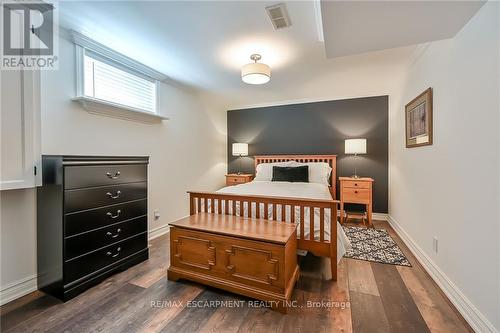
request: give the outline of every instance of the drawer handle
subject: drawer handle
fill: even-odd
[[[119,190],[115,192],[117,193],[114,196],[111,192],[107,192],[106,195],[108,195],[110,198],[115,199],[119,198],[121,194],[121,190],[120,192]]]
[[[114,235],[110,232],[109,231],[105,234],[107,235],[111,237],[111,238],[115,238],[118,237],[121,231],[121,230],[119,227],[116,231],[116,234]]]
[[[358,183],[354,183],[355,186],[358,186]]]
[[[118,171],[113,175],[109,172],[106,173],[107,177],[111,179],[117,179],[120,175],[121,174],[120,171]]]
[[[357,192],[359,191],[354,191],[355,194],[359,193]]]
[[[108,251],[106,254],[107,256],[111,256],[113,258],[117,257],[118,256],[119,256],[121,249],[121,247],[118,247],[116,251],[117,251],[113,256],[112,252]]]
[[[107,212],[107,214],[105,214],[113,219],[115,219],[119,217],[121,213],[121,210],[117,210],[116,215],[114,215],[110,212]]]

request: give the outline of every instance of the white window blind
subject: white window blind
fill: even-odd
[[[85,52],[84,56],[83,85],[85,96],[94,98],[135,109],[152,113],[157,113],[156,98],[157,91],[155,80],[146,78],[137,74],[130,72],[106,62],[91,53]]]

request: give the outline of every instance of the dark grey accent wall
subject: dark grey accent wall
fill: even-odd
[[[228,172],[234,172],[238,170],[240,163],[237,158],[232,156],[231,147],[233,142],[245,142],[249,144],[249,156],[242,158],[242,171],[254,173],[254,161],[252,156],[266,154],[337,154],[337,176],[351,176],[354,172],[354,156],[344,154],[344,140],[348,138],[367,138],[367,154],[358,156],[357,161],[358,175],[374,177],[374,211],[384,213],[388,212],[388,96],[371,97],[277,106],[237,110],[231,110],[227,112],[228,147]]]

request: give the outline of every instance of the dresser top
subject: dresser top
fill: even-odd
[[[369,182],[373,182],[374,180],[374,179],[367,177],[354,178],[352,177],[339,177],[339,180],[342,181],[348,181]]]
[[[55,159],[62,161],[62,165],[83,165],[106,164],[149,164],[149,156],[103,156],[81,155],[43,155],[43,160]]]
[[[170,226],[198,231],[229,236],[240,238],[273,243],[284,244],[288,241],[293,234],[296,228],[296,224],[282,222],[253,219],[236,216],[228,215],[205,213],[198,213],[174,222],[170,222]]]

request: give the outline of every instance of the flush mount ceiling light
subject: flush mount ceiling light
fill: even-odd
[[[243,82],[250,84],[264,84],[270,81],[271,74],[271,70],[269,66],[265,64],[261,63],[257,63],[261,58],[261,54],[252,54],[249,58],[255,62],[244,65],[241,69],[241,77]]]

